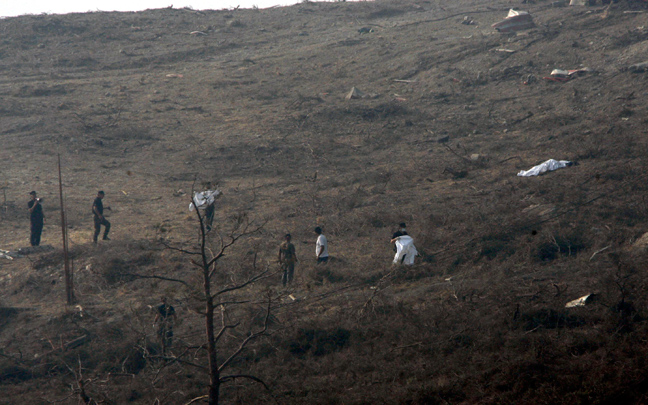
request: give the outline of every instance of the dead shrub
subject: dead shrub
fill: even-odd
[[[538,310],[522,314],[520,318],[523,324],[523,328],[528,331],[536,329],[540,327],[547,329],[568,328],[573,328],[585,325],[585,320],[579,316],[557,311],[556,310],[543,308]]]
[[[316,266],[310,276],[313,281],[318,285],[326,283],[335,283],[344,282],[345,278],[338,270],[329,265],[319,265],[321,266]]]
[[[27,381],[33,378],[33,374],[28,368],[2,361],[4,362],[0,364],[0,384],[14,384],[22,382]]]
[[[152,263],[153,261],[150,254],[145,254],[129,260],[121,258],[110,258],[104,263],[100,265],[100,272],[104,279],[110,284],[115,284],[119,282],[124,282],[131,281],[138,278],[132,274],[136,273],[138,268]]]
[[[539,262],[548,262],[556,259],[561,256],[576,256],[581,251],[587,248],[584,240],[581,234],[574,232],[564,236],[555,235],[551,237],[549,241],[544,242],[539,245],[536,250],[535,257]]]
[[[315,356],[323,356],[340,350],[346,346],[349,342],[351,335],[350,331],[342,328],[338,328],[333,330],[309,329],[299,329],[296,338],[288,343],[288,350],[295,356],[301,357],[309,353]]]

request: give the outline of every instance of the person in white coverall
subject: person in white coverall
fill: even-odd
[[[413,265],[415,257],[418,253],[414,245],[414,241],[412,237],[408,235],[402,235],[392,239],[391,242],[395,244],[396,248],[396,253],[393,262],[394,264],[398,264]]]

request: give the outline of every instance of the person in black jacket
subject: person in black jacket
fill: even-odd
[[[44,216],[43,209],[41,203],[42,199],[38,198],[36,191],[31,191],[30,195],[32,199],[28,203],[28,210],[30,213],[30,230],[31,228],[30,242],[31,246],[39,246],[40,244],[41,236],[44,224]]]
[[[93,238],[93,241],[96,245],[99,233],[101,232],[101,225],[105,226],[103,240],[111,240],[108,236],[111,226],[110,222],[106,220],[103,214],[104,212],[104,208],[102,200],[105,196],[104,191],[99,191],[95,199],[92,207],[92,211],[94,215],[94,222],[95,230]],[[110,207],[105,207],[105,209],[110,210]]]

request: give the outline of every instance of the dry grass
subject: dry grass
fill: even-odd
[[[209,243],[214,247],[243,219],[266,224],[261,231],[241,240],[219,263],[216,286],[244,280],[260,268],[270,268],[272,276],[227,299],[246,302],[227,314],[243,323],[224,337],[221,356],[231,353],[246,334],[260,326],[266,296],[273,301],[270,332],[244,351],[231,372],[260,376],[272,391],[241,379],[222,388],[225,403],[405,403],[645,403],[646,254],[630,247],[647,230],[645,108],[641,96],[648,91],[645,77],[621,69],[642,59],[644,14],[623,14],[634,2],[617,3],[603,20],[600,14],[549,7],[548,0],[529,4],[539,28],[516,35],[493,34],[488,25],[502,18],[511,4],[497,0],[485,8],[466,1],[415,3],[404,1],[317,4],[309,1],[289,8],[203,12],[169,9],[127,14],[97,13],[63,16],[32,16],[1,20],[0,111],[3,121],[0,170],[7,184],[7,210],[0,213],[0,248],[16,248],[28,239],[25,193],[34,188],[47,199],[44,242],[59,245],[55,159],[61,152],[78,308],[64,306],[61,250],[0,264],[0,390],[15,403],[77,402],[79,373],[88,381],[83,390],[95,400],[116,403],[183,403],[206,392],[202,309],[195,291],[200,282],[188,257],[161,244],[193,248],[197,240],[195,219],[187,210],[191,189],[210,181],[223,189]],[[162,358],[152,319],[160,295],[168,296],[179,313],[172,351],[194,365]],[[392,268],[389,236],[405,220],[422,256],[414,267]],[[107,190],[113,241],[91,245],[90,204],[97,189]],[[285,232],[292,232],[299,259],[294,286],[282,289],[275,255]],[[549,158],[576,160],[580,164],[536,178],[517,178],[515,174]],[[563,84],[539,80],[554,68],[575,68],[582,64],[596,71]],[[332,258],[326,266],[314,264],[314,227],[320,225],[329,239]],[[594,299],[585,307],[566,309],[564,303],[591,293]],[[354,86],[376,97],[346,101],[343,96]],[[460,24],[469,10],[479,25]],[[363,25],[375,28],[373,33],[359,34]],[[516,53],[495,52],[496,48],[514,48]]]

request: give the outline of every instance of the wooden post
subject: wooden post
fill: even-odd
[[[58,157],[59,192],[60,196],[61,218],[62,235],[64,258],[65,280],[66,293],[67,299],[67,304],[70,305],[75,302],[74,294],[72,273],[71,273],[69,260],[68,249],[67,226],[66,216],[64,206],[61,169],[60,153]]]

